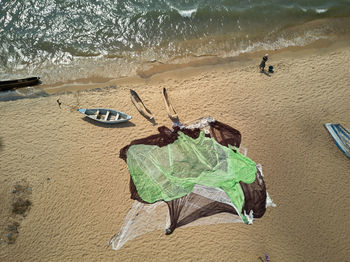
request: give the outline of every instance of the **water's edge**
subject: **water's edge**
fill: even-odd
[[[228,68],[250,67],[257,70],[257,66],[265,52],[269,52],[271,62],[276,61],[282,58],[299,56],[302,55],[307,56],[311,54],[323,55],[336,50],[344,48],[349,48],[350,44],[350,37],[344,36],[343,38],[336,41],[325,39],[318,40],[305,46],[288,47],[276,50],[265,50],[240,54],[239,56],[222,58],[217,56],[208,56],[187,58],[186,62],[178,63],[169,63],[151,62],[142,70],[140,70],[134,75],[126,77],[108,78],[92,77],[73,80],[51,84],[43,84],[39,86],[23,88],[13,91],[3,92],[0,93],[0,102],[18,100],[18,99],[42,97],[67,93],[86,91],[101,91],[122,86],[129,86],[149,83],[150,81],[154,82],[163,81],[165,76],[175,78],[179,75],[175,72],[181,72],[180,76],[191,75],[201,70],[209,70],[215,67],[230,67]]]

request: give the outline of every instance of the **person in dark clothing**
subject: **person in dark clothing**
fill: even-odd
[[[265,66],[266,62],[268,59],[268,54],[265,54],[263,58],[262,59],[261,63],[260,63],[259,67],[261,71],[264,71]]]
[[[59,98],[58,100],[57,98],[57,102],[60,109],[61,109],[61,105],[62,103]]]

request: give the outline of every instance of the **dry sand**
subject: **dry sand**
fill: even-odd
[[[0,198],[0,231],[2,239],[0,245],[0,261],[258,261],[257,257],[268,253],[273,261],[350,261],[350,162],[336,146],[323,126],[326,122],[341,123],[350,129],[350,49],[348,41],[345,45],[328,45],[317,48],[292,49],[271,53],[267,64],[274,64],[276,71],[270,77],[257,71],[261,53],[224,64],[186,68],[179,67],[176,71],[159,73],[147,78],[112,80],[104,86],[117,85],[114,89],[92,90],[0,103]],[[243,145],[248,147],[248,156],[263,166],[267,188],[277,207],[268,209],[263,218],[255,221],[253,225],[235,224],[215,225],[178,229],[169,237],[159,230],[127,242],[118,252],[107,247],[108,239],[119,231],[124,217],[132,204],[128,190],[129,176],[126,164],[119,157],[119,150],[133,140],[156,133],[159,126],[172,124],[167,115],[161,94],[162,87],[166,87],[182,122],[209,115],[241,131]],[[119,109],[133,116],[131,123],[108,127],[87,122],[74,109],[78,107],[102,107]],[[11,192],[18,183],[32,187],[32,192],[26,197],[33,203],[26,216],[10,214],[16,193]],[[130,100],[129,88],[135,89],[155,115],[157,125],[153,125],[140,115]],[[19,223],[15,244],[7,244],[7,232],[15,220]],[[61,110],[56,103],[58,96],[63,102]]]

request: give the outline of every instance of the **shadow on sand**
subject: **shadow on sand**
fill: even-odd
[[[170,120],[174,123],[172,124],[179,124],[180,122],[179,117],[178,116],[174,117],[169,116]]]
[[[139,110],[140,114],[148,121],[153,125],[153,126],[158,125],[158,124],[155,119],[152,113],[147,109],[146,109],[147,111],[150,115],[148,115],[143,112]],[[152,118],[150,118],[150,116],[151,114],[152,116]]]
[[[264,70],[259,72],[262,73],[269,77],[271,77],[270,73]]]
[[[99,127],[108,128],[124,128],[131,127],[135,126],[135,124],[129,121],[127,122],[116,124],[106,124],[98,122],[95,121],[87,117],[85,117],[81,119],[92,124]]]
[[[3,145],[2,138],[0,138],[0,152],[3,148]]]
[[[154,118],[150,119],[146,118],[150,123],[152,123],[153,126],[159,125],[158,124],[155,120]]]

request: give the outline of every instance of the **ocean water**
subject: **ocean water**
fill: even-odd
[[[299,0],[295,1],[281,0],[172,0],[0,0],[0,80],[35,76],[40,76],[43,83],[51,84],[85,78],[110,78],[132,75],[145,64],[150,61],[171,62],[185,58],[209,55],[224,57],[236,56],[241,53],[260,50],[278,49],[289,46],[302,46],[322,38],[331,38],[350,33],[350,0]]]

